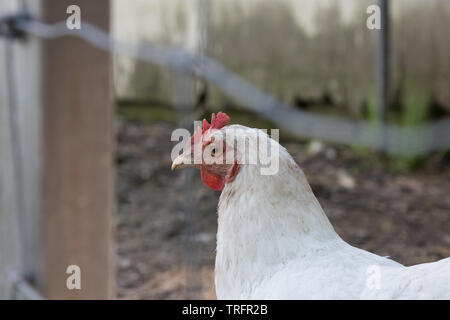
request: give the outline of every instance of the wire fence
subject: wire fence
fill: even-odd
[[[5,25],[9,23],[10,17],[0,17],[0,35],[4,35],[6,39],[4,49],[5,47],[5,75],[8,80],[6,83],[6,94],[9,108],[7,113],[10,126],[10,132],[9,136],[11,148],[12,168],[14,180],[13,187],[16,195],[22,195],[24,192],[24,184],[21,141],[19,125],[19,121],[16,80],[14,67],[15,63],[15,59],[13,51],[13,39],[16,35]],[[18,258],[18,270],[8,272],[6,275],[0,275],[4,277],[3,281],[7,286],[6,290],[8,298],[15,299],[40,299],[40,295],[31,287],[25,279],[27,275],[24,269],[26,257],[25,242],[24,237],[18,236],[18,249],[19,253]],[[26,234],[25,225],[24,204],[22,200],[19,196],[14,196],[14,202],[17,212],[16,219],[17,231],[20,236]]]
[[[170,47],[154,44],[135,45],[115,40],[110,34],[87,22],[83,22],[81,30],[68,30],[65,21],[54,24],[47,24],[31,19],[26,15],[21,14],[16,16],[0,17],[0,33],[8,36],[6,56],[6,74],[8,78],[8,93],[10,108],[11,135],[10,135],[14,161],[14,171],[17,195],[23,194],[23,179],[21,175],[22,157],[19,140],[16,98],[18,89],[13,74],[13,55],[11,50],[12,38],[16,36],[31,35],[45,39],[54,39],[67,36],[81,38],[95,47],[116,54],[126,55],[142,61],[168,68],[184,75],[200,77],[222,90],[226,94],[240,102],[243,106],[278,125],[281,129],[301,138],[315,138],[345,144],[372,148],[390,153],[411,156],[425,154],[450,147],[450,118],[448,118],[414,127],[403,127],[392,125],[371,123],[299,110],[279,100],[272,95],[260,89],[228,69],[219,62],[202,54],[197,55],[178,47]],[[8,274],[8,282],[11,286],[11,296],[21,295],[34,299],[42,298],[23,278],[24,270],[17,270],[17,273]],[[186,215],[194,211],[193,196],[187,192],[184,200],[186,213],[182,212],[183,220],[193,221],[192,216]],[[19,235],[24,233],[23,203],[17,198]],[[195,254],[191,245],[186,251],[187,259],[193,264]],[[25,260],[25,251],[23,243],[20,243],[21,260]],[[191,235],[196,233],[191,224],[187,226],[187,234]],[[185,184],[191,185],[191,177],[187,174]],[[187,236],[181,240],[189,245]]]
[[[350,145],[366,147],[390,153],[408,156],[423,155],[438,150],[450,148],[450,117],[414,127],[404,127],[396,125],[370,122],[359,120],[353,120],[342,117],[321,114],[300,110],[280,101],[275,97],[255,86],[210,57],[202,56],[191,53],[181,48],[151,44],[147,44],[138,46],[116,40],[109,34],[89,23],[83,21],[81,30],[68,30],[65,21],[54,24],[46,24],[32,19],[22,18],[14,21],[14,28],[28,34],[47,39],[52,39],[67,36],[74,36],[83,39],[95,47],[114,53],[125,55],[150,63],[169,68],[178,72],[190,74],[205,79],[231,97],[242,103],[244,107],[273,122],[282,129],[296,136],[304,138],[315,138]]]

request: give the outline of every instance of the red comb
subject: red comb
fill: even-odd
[[[210,123],[205,119],[203,119],[202,128],[198,127],[196,131],[191,139],[198,141],[202,134],[206,132],[207,130],[211,128],[216,129],[220,129],[222,128],[229,123],[230,119],[228,115],[222,112],[219,112],[216,117],[215,113],[212,113],[211,119],[211,123]]]
[[[211,124],[209,124],[204,118],[203,122],[203,128],[202,133],[203,133],[211,127],[211,128],[215,129],[219,129],[223,128],[226,124],[228,124],[230,120],[229,116],[224,113],[220,112],[216,116],[213,112],[211,118]]]

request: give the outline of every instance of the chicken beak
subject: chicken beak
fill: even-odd
[[[171,168],[172,171],[180,169],[187,167],[196,167],[198,166],[194,164],[191,158],[191,154],[190,153],[186,154],[184,153],[180,155],[173,161]]]

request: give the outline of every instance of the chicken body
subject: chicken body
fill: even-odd
[[[406,267],[394,261],[351,246],[341,239],[333,228],[312,191],[302,171],[287,151],[275,141],[266,136],[270,144],[277,147],[279,167],[276,173],[267,175],[261,174],[261,164],[241,164],[238,172],[232,181],[225,183],[218,203],[218,224],[215,275],[216,294],[219,299],[450,299],[450,257],[436,262]],[[221,128],[219,133],[227,137],[234,135],[230,132],[237,129],[250,140],[255,138],[256,129],[233,125]],[[227,141],[228,150],[235,146],[233,142]],[[175,160],[177,166],[184,165],[181,160]],[[239,156],[245,153],[241,150],[236,150]]]
[[[284,148],[279,146],[279,171],[274,175],[261,175],[259,165],[243,165],[234,182],[226,184],[220,197],[218,209],[218,224],[215,276],[216,291],[218,299],[450,299],[450,258],[438,262],[406,267],[391,260],[351,246],[345,242],[337,235],[313,193],[302,171]],[[279,143],[271,139],[270,143]]]

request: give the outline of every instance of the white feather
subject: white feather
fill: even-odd
[[[242,165],[236,178],[232,183],[227,183],[220,197],[218,208],[217,252],[215,270],[215,281],[217,297],[221,299],[450,299],[450,258],[437,262],[407,267],[388,259],[351,246],[343,241],[334,230],[313,193],[302,171],[284,148],[279,146],[279,172],[275,175],[261,175],[259,165]],[[252,139],[256,130],[240,126],[228,126],[221,129],[222,133],[239,128]],[[270,143],[278,143],[270,138]]]

